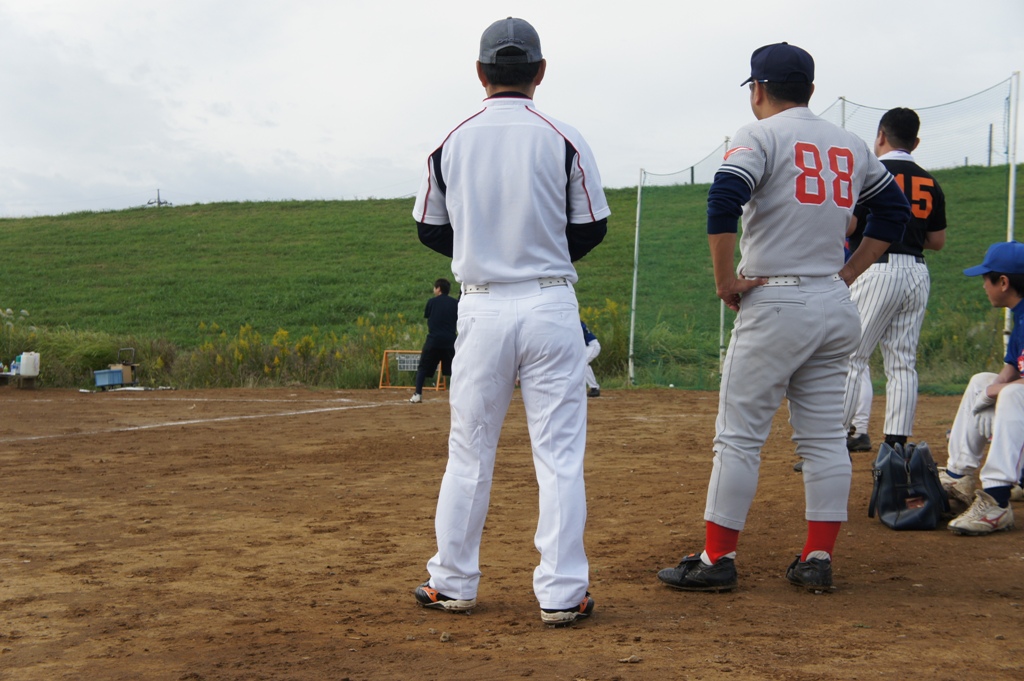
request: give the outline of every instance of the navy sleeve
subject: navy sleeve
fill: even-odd
[[[454,237],[452,227],[450,223],[443,225],[433,225],[420,222],[417,221],[418,236],[421,243],[439,253],[448,257],[453,257],[453,241]]]
[[[870,211],[864,229],[863,236],[891,243],[901,241],[911,216],[910,206],[903,192],[895,181],[891,181],[880,191],[865,202]]]
[[[933,209],[928,218],[928,224],[927,231],[941,231],[947,228],[946,210],[944,193],[940,186],[936,183],[933,188]]]
[[[583,257],[602,242],[607,232],[607,217],[594,222],[578,224],[570,223],[566,225],[566,231],[570,260],[574,262]]]
[[[708,194],[707,221],[707,234],[734,233],[738,231],[737,223],[742,214],[742,207],[751,199],[751,190],[748,184],[737,175],[729,172],[717,172]]]

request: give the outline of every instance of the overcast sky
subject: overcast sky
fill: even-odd
[[[1024,3],[1020,0],[869,0],[831,3],[825,0],[584,1],[524,0],[499,3],[476,0],[0,0],[0,216],[41,215],[135,207],[160,196],[176,205],[238,200],[339,199],[409,196],[417,190],[424,159],[450,128],[477,109],[484,94],[474,74],[480,33],[491,21],[511,15],[527,18],[539,31],[549,71],[535,98],[539,109],[578,128],[593,147],[606,187],[636,186],[640,169],[669,173],[700,161],[750,118],[746,91],[738,85],[749,73],[749,53],[759,45],[785,40],[809,50],[816,59],[816,93],[810,107],[817,113],[840,96],[868,106],[933,106],[964,97],[1002,81],[1024,66]]]

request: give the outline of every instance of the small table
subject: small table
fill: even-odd
[[[20,374],[9,372],[2,372],[0,375],[0,385],[6,385],[13,383],[19,388],[35,388],[36,376],[24,376]]]

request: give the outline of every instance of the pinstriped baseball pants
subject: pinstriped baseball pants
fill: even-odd
[[[843,422],[847,430],[853,421],[862,384],[861,377],[876,346],[881,347],[886,378],[886,409],[883,433],[893,435],[912,436],[917,401],[918,379],[916,368],[917,345],[930,291],[930,280],[927,265],[917,262],[913,256],[889,254],[889,262],[872,264],[851,286],[851,296],[859,309],[862,331],[860,341],[850,360],[850,372],[846,385]]]
[[[802,277],[799,286],[756,287],[743,296],[723,368],[712,472],[709,482],[704,519],[731,529],[742,530],[756,491],[761,451],[783,397],[787,398],[797,454],[804,459],[803,475],[807,521],[846,521],[851,471],[842,424],[842,396],[851,354],[859,337],[859,319],[846,284],[828,277]]]

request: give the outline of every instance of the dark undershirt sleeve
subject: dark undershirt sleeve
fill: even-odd
[[[904,232],[911,215],[910,206],[903,192],[895,181],[891,181],[885,188],[865,203],[870,210],[864,230],[864,236],[891,243],[900,241],[903,237]]]
[[[603,218],[594,222],[576,224],[572,223],[567,224],[566,231],[570,260],[574,262],[580,259],[602,242],[607,232],[607,218]]]
[[[453,257],[453,230],[450,223],[442,225],[433,225],[420,222],[417,222],[418,237],[422,244],[435,251],[448,257]]]
[[[708,195],[707,206],[707,234],[732,233],[738,232],[738,221],[742,214],[742,207],[751,199],[751,190],[745,181],[735,174],[728,172],[718,172],[715,176]]]

